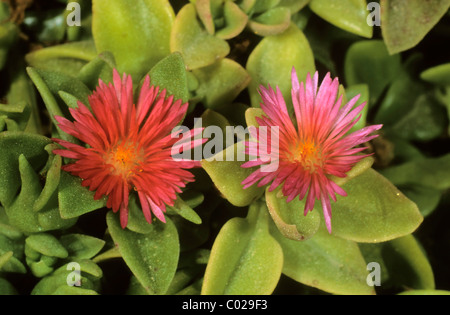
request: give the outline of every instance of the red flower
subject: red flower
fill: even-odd
[[[188,107],[188,103],[182,104],[181,100],[174,101],[174,96],[166,97],[166,90],[159,91],[159,87],[151,86],[149,76],[145,77],[136,106],[133,101],[133,86],[131,77],[124,74],[123,79],[114,69],[113,84],[107,85],[100,80],[98,87],[89,98],[91,110],[79,101],[77,109],[69,109],[75,121],[72,122],[62,117],[55,117],[63,131],[77,138],[86,144],[86,147],[58,139],[52,139],[67,150],[54,150],[54,153],[64,157],[74,159],[74,163],[63,166],[62,169],[83,179],[82,185],[96,192],[93,199],[99,199],[104,195],[108,196],[107,207],[116,212],[120,210],[120,221],[123,228],[127,227],[129,195],[132,190],[137,191],[145,219],[151,224],[151,211],[160,221],[165,222],[166,205],[172,206],[182,188],[189,182],[194,181],[194,176],[187,169],[198,166],[198,162],[190,161],[175,161],[171,155],[171,150],[177,139],[171,132],[184,117]],[[187,131],[192,136],[201,130]]]
[[[267,152],[267,147],[273,147],[271,133],[255,132],[253,136],[254,140],[246,143],[247,153],[258,158],[242,165],[243,167],[266,166],[270,163],[278,166],[276,170],[270,172],[266,172],[259,168],[243,181],[244,189],[260,181],[257,186],[263,186],[270,183],[270,192],[282,184],[282,191],[288,202],[297,197],[301,200],[306,197],[306,202],[304,210],[305,215],[314,208],[316,198],[321,203],[327,228],[331,234],[331,207],[330,198],[336,202],[336,194],[345,196],[346,192],[329,178],[329,174],[339,177],[345,177],[355,164],[368,155],[356,155],[367,148],[357,146],[373,139],[377,135],[369,135],[374,131],[380,129],[382,125],[369,126],[349,134],[348,133],[360,118],[360,113],[365,105],[365,103],[353,108],[358,99],[359,95],[350,100],[346,105],[341,107],[342,96],[336,101],[339,88],[338,79],[332,80],[328,73],[318,89],[318,75],[317,71],[312,79],[309,73],[305,84],[299,84],[294,68],[292,74],[292,98],[295,115],[295,121],[289,116],[285,102],[279,88],[276,92],[271,88],[267,89],[261,86],[260,91],[262,98],[261,108],[266,115],[256,120],[260,126],[271,127],[278,127],[279,147],[275,148],[275,152]],[[275,155],[277,160],[273,161]]]

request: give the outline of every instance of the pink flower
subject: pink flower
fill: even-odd
[[[318,73],[316,72],[313,78],[308,74],[305,85],[299,82],[294,68],[292,74],[292,88],[291,93],[295,116],[295,120],[290,117],[283,97],[278,87],[276,93],[271,87],[267,89],[261,86],[260,93],[262,100],[261,107],[266,115],[256,119],[260,126],[273,127],[278,127],[279,146],[275,153],[278,158],[278,168],[272,172],[264,172],[260,167],[243,181],[244,188],[248,188],[259,181],[258,186],[263,186],[270,183],[269,192],[282,185],[282,191],[288,202],[297,197],[301,200],[307,196],[304,211],[305,215],[314,208],[315,200],[320,200],[327,228],[331,234],[331,205],[330,198],[336,202],[336,194],[346,196],[346,192],[330,179],[330,175],[344,177],[358,161],[367,156],[357,154],[367,148],[358,146],[378,136],[370,134],[383,126],[377,125],[365,127],[348,135],[348,132],[361,117],[360,113],[366,104],[364,103],[354,108],[359,96],[354,97],[345,105],[341,107],[342,96],[336,101],[339,88],[339,83],[336,77],[333,81],[328,73],[318,89]],[[246,167],[263,166],[268,164],[268,155],[267,150],[261,153],[260,143],[267,147],[271,146],[271,133],[253,132],[253,140],[246,143],[246,153],[257,157],[241,166]],[[275,152],[270,152],[272,160]]]
[[[171,155],[171,150],[177,139],[171,134],[172,130],[183,118],[186,113],[188,105],[180,100],[175,101],[173,96],[166,97],[166,90],[159,92],[159,87],[151,86],[149,76],[145,77],[136,106],[133,101],[133,86],[131,77],[124,74],[123,79],[114,69],[113,84],[107,85],[100,80],[98,87],[89,98],[91,110],[79,101],[77,109],[70,109],[74,122],[62,117],[55,117],[63,131],[77,138],[88,146],[82,146],[59,139],[52,139],[68,150],[54,150],[55,154],[75,160],[72,164],[64,165],[62,169],[83,179],[82,185],[96,192],[93,199],[99,199],[104,195],[108,196],[107,207],[116,212],[120,210],[120,219],[122,228],[127,227],[129,195],[132,190],[137,191],[143,212],[147,221],[152,222],[151,211],[160,221],[165,222],[166,205],[172,206],[182,188],[189,182],[193,182],[194,176],[187,169],[200,165],[196,161],[175,161]],[[192,136],[200,130],[187,131]]]

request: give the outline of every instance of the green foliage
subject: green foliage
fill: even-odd
[[[447,247],[448,232],[434,229],[433,222],[448,222],[450,178],[450,62],[444,48],[450,37],[450,0],[380,0],[380,10],[371,11],[366,0],[74,0],[81,8],[81,26],[68,26],[66,0],[49,0],[42,3],[33,0],[23,12],[0,1],[0,294],[67,295],[125,294],[154,295],[223,295],[287,293],[449,295],[450,284],[442,267],[450,263],[442,249]],[[113,70],[132,75],[135,104],[145,76],[149,74],[151,82],[190,107],[180,123],[191,128],[193,119],[201,116],[204,128],[217,125],[224,137],[211,139],[200,148],[211,149],[212,156],[204,156],[192,172],[196,180],[175,193],[173,206],[166,206],[165,223],[155,218],[148,224],[135,191],[130,187],[128,227],[122,229],[118,215],[107,208],[107,196],[94,200],[95,193],[82,185],[82,179],[63,170],[72,160],[52,153],[59,148],[52,137],[85,145],[59,128],[55,115],[73,120],[71,112],[80,102],[90,108],[89,97],[100,83],[113,84]],[[243,152],[248,133],[216,147],[217,140],[226,140],[227,126],[258,127],[257,118],[263,116],[259,86],[279,88],[293,120],[291,72],[294,67],[300,83],[317,70],[320,82],[328,71],[339,80],[343,104],[359,94],[357,105],[367,104],[349,133],[373,124],[384,124],[376,139],[365,144],[367,155],[343,177],[327,176],[348,193],[332,203],[331,235],[326,229],[320,201],[316,200],[313,210],[304,215],[305,199],[287,202],[280,186],[270,192],[267,184],[243,189],[242,182],[258,168],[241,167],[250,157]],[[380,264],[381,286],[368,286],[371,261]],[[382,25],[367,23],[378,13]]]

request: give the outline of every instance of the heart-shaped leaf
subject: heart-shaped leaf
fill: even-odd
[[[174,12],[168,0],[93,0],[93,11],[92,30],[96,48],[98,52],[108,51],[112,52],[117,63],[118,70],[129,74],[138,79],[160,60],[169,54],[170,50],[169,45],[169,40],[174,18]]]
[[[371,38],[373,33],[373,29],[367,22],[368,11],[367,10],[367,4],[365,0],[343,0],[339,1],[329,0],[312,0],[309,4],[310,9],[316,14],[325,20],[338,27],[344,30],[366,38]]]
[[[255,48],[249,56],[246,68],[252,79],[248,87],[252,107],[259,107],[261,98],[257,90],[261,84],[265,86],[269,84],[274,88],[278,85],[285,99],[287,104],[292,104],[290,96],[292,67],[295,67],[300,82],[305,80],[308,72],[312,74],[315,70],[314,57],[308,42],[302,31],[292,23],[289,28],[281,34],[265,37]],[[279,58],[282,51],[285,57]]]
[[[450,6],[450,0],[432,0],[428,1],[416,0],[380,0],[381,9],[382,35],[389,51],[392,54],[407,50],[417,45],[425,36],[437,23],[444,15],[448,10]]]
[[[179,11],[174,22],[170,40],[170,48],[171,52],[179,51],[182,55],[188,70],[192,70],[210,65],[228,55],[230,48],[227,42],[210,34],[204,29],[202,27],[197,19],[195,8],[194,4],[187,4]]]
[[[333,235],[359,242],[382,242],[413,233],[423,220],[423,218],[415,204],[401,193],[391,182],[371,168],[344,184],[342,188],[347,192],[348,196],[344,197],[338,196],[337,202],[332,204],[333,214],[332,223]]]
[[[110,211],[107,216],[107,222],[109,231],[125,262],[144,288],[150,293],[155,294],[164,294],[167,290],[175,274],[179,255],[179,243],[177,231],[174,225],[170,219],[166,217],[166,224],[156,221],[151,224],[151,229],[147,234],[136,233],[121,227],[118,216]]]
[[[366,263],[356,243],[331,235],[324,229],[320,229],[311,239],[301,242],[288,239],[282,235],[274,225],[271,225],[271,233],[279,243],[283,251],[284,258],[283,273],[296,281],[319,289],[328,292],[336,294],[374,294],[374,288],[367,285],[366,280],[367,274]]]
[[[278,282],[283,264],[283,254],[279,245],[269,233],[269,217],[267,213],[267,209],[263,203],[258,202],[251,205],[246,219],[234,218],[228,221],[221,229],[213,245],[205,274],[201,293],[205,295],[216,294],[271,294]]]

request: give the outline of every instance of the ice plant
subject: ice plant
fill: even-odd
[[[278,87],[275,91],[270,87],[261,86],[259,91],[262,98],[261,107],[265,114],[255,119],[260,126],[266,126],[269,131],[272,126],[278,127],[279,133],[279,146],[277,152],[268,152],[258,147],[261,142],[270,147],[270,133],[252,131],[252,139],[246,143],[246,153],[255,157],[241,166],[246,167],[262,166],[272,159],[278,159],[278,168],[271,172],[264,172],[260,167],[242,182],[245,189],[258,182],[258,186],[263,186],[271,183],[268,190],[272,191],[281,185],[283,195],[287,197],[287,203],[297,197],[301,200],[306,197],[304,215],[313,209],[316,200],[321,202],[327,230],[331,233],[331,205],[330,198],[336,202],[336,194],[346,196],[346,192],[332,180],[329,176],[345,177],[355,164],[367,155],[357,154],[367,148],[358,146],[376,137],[376,135],[369,135],[376,130],[380,129],[381,125],[368,126],[352,133],[348,133],[360,118],[365,102],[355,107],[359,95],[351,99],[346,105],[342,106],[342,96],[337,99],[339,87],[338,78],[332,80],[329,73],[325,77],[318,88],[318,72],[314,74],[312,79],[309,73],[304,84],[299,82],[294,68],[291,75],[292,84],[291,96],[296,119],[290,118],[285,101]]]
[[[70,109],[74,122],[62,117],[55,117],[61,130],[77,138],[88,146],[83,146],[59,139],[52,139],[66,149],[54,150],[54,153],[74,160],[73,164],[63,165],[63,170],[83,179],[82,185],[97,193],[93,196],[96,200],[107,195],[107,206],[115,212],[120,211],[120,221],[123,228],[127,227],[129,197],[131,191],[136,190],[146,220],[151,223],[153,213],[160,221],[165,222],[166,205],[172,206],[185,184],[194,180],[194,176],[187,169],[198,165],[193,161],[175,161],[171,156],[171,148],[178,139],[170,133],[183,118],[189,105],[179,100],[175,101],[173,96],[166,97],[166,89],[160,91],[159,87],[151,86],[148,74],[144,80],[136,105],[133,100],[133,86],[131,77],[124,74],[122,79],[115,69],[112,83],[108,85],[99,80],[99,86],[88,99],[92,110],[78,101],[78,108]],[[199,130],[187,131],[192,135],[196,134]]]

